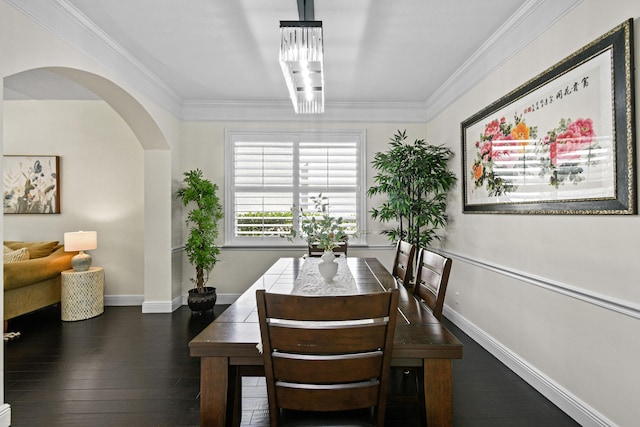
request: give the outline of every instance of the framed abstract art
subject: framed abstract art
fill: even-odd
[[[60,214],[60,189],[59,166],[60,160],[58,156],[24,156],[4,155],[3,160],[3,214]]]

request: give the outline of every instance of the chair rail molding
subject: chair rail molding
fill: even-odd
[[[579,288],[571,285],[496,264],[478,260],[459,254],[436,248],[436,251],[456,260],[487,270],[510,277],[523,282],[565,295],[618,313],[638,319],[640,319],[640,306],[629,301],[622,300],[595,292]]]

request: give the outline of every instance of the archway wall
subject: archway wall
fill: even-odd
[[[180,223],[180,211],[172,213],[171,193],[175,180],[173,171],[178,169],[179,160],[174,153],[178,153],[180,126],[179,120],[140,93],[117,68],[110,69],[100,65],[12,7],[7,2],[0,2],[0,79],[31,69],[46,68],[77,81],[101,96],[122,118],[132,130],[144,151],[144,162],[138,166],[145,171],[143,193],[139,195],[144,201],[144,298],[143,311],[170,311],[173,302],[180,299],[179,290],[174,293],[171,282],[171,242],[181,242],[180,229],[172,225],[172,216],[179,219],[175,222]],[[2,136],[0,136],[0,150],[3,146]]]
[[[129,81],[134,78],[119,67],[106,67],[102,66],[43,27],[4,2],[0,2],[0,67],[0,77],[5,77],[29,70],[43,68],[57,72],[85,86],[107,101],[123,118],[131,126],[144,149],[173,149],[179,140],[179,120],[147,98]]]
[[[64,232],[78,230],[95,230],[98,234],[98,248],[90,252],[94,266],[103,267],[106,275],[105,300],[107,304],[140,304],[144,298],[144,167],[145,153],[132,130],[110,105],[101,100],[12,100],[4,102],[3,155],[43,155],[60,157],[59,184],[60,214],[3,214],[4,240],[41,241],[62,241]]]

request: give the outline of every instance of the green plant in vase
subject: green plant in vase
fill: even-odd
[[[287,237],[289,241],[294,241],[299,236],[305,238],[309,246],[314,246],[324,250],[326,252],[330,252],[342,243],[347,243],[349,236],[344,229],[342,216],[337,218],[330,215],[329,210],[329,199],[320,193],[317,197],[310,197],[314,204],[314,211],[311,212],[305,211],[300,207],[300,233],[293,229]]]

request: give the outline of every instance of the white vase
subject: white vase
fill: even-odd
[[[338,265],[335,261],[335,256],[333,252],[327,251],[321,256],[321,260],[318,266],[319,272],[326,283],[332,282],[337,273]]]

